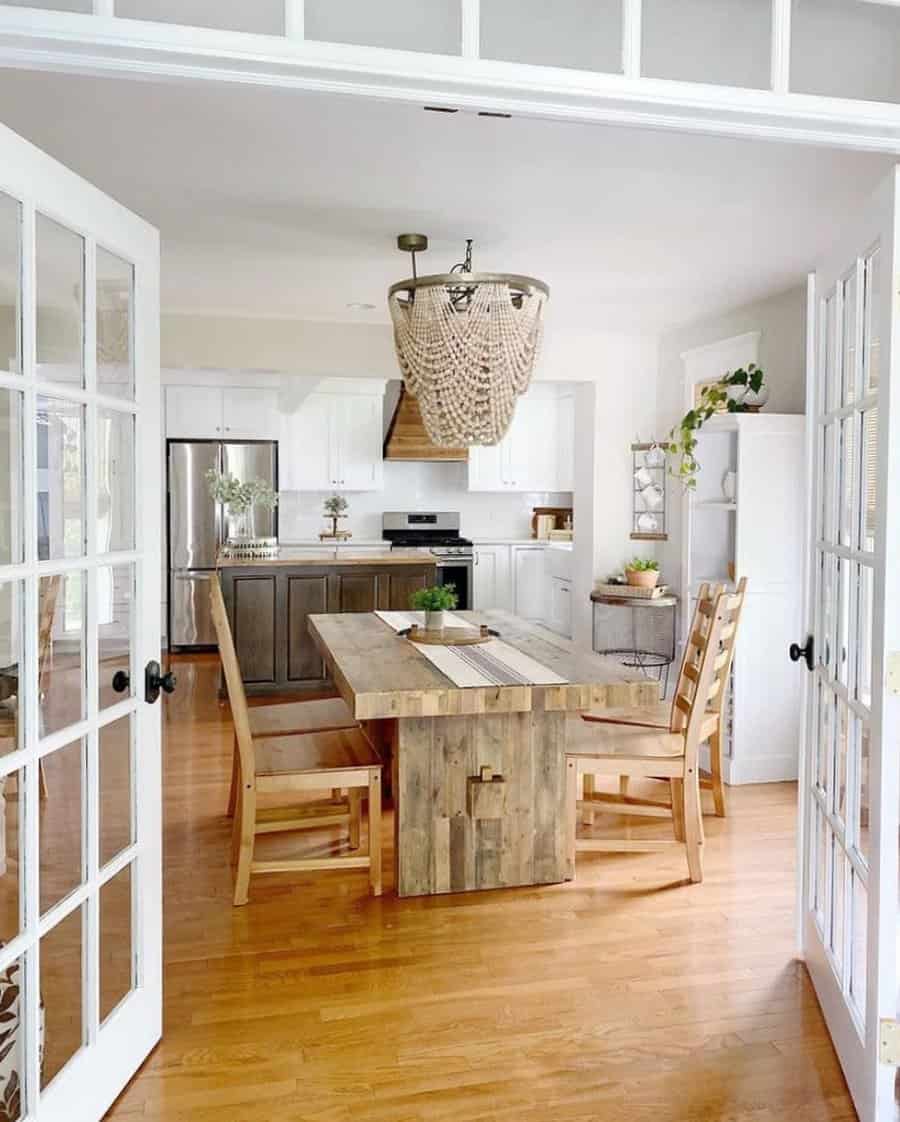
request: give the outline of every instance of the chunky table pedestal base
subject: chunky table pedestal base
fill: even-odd
[[[394,748],[393,777],[397,880],[398,895],[405,896],[561,882],[574,876],[565,852],[565,712],[545,712],[543,690],[534,687],[533,710],[528,712],[439,717],[399,718]]]

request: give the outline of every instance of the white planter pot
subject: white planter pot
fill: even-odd
[[[425,628],[430,631],[441,630],[445,627],[444,618],[445,614],[443,610],[425,611]]]

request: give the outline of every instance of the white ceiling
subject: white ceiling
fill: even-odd
[[[395,234],[407,230],[426,232],[433,242],[419,269],[442,272],[461,257],[464,237],[475,237],[476,268],[532,273],[551,284],[551,319],[557,325],[651,334],[798,284],[856,205],[872,190],[892,158],[785,145],[522,119],[504,120],[432,113],[414,107],[238,85],[178,85],[7,71],[0,73],[0,119],[158,225],[163,238],[163,305],[169,312],[213,312],[312,319],[388,322],[384,295],[390,282],[408,274],[408,260],[395,250]],[[356,301],[376,304],[372,313],[347,310]]]

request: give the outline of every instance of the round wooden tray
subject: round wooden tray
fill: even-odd
[[[495,636],[487,626],[481,625],[479,629],[471,628],[444,628],[440,630],[427,630],[416,625],[412,625],[404,635],[412,642],[430,645],[458,645],[463,646],[481,644],[487,642]]]

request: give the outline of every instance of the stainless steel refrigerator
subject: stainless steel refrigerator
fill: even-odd
[[[168,642],[170,650],[199,647],[216,647],[216,641],[209,608],[209,581],[216,564],[217,551],[227,535],[227,519],[223,506],[212,499],[206,474],[212,467],[239,480],[263,479],[277,491],[277,441],[252,441],[234,442],[169,440],[167,449],[168,521]],[[256,509],[255,531],[261,536],[277,536],[277,509],[272,512]]]

